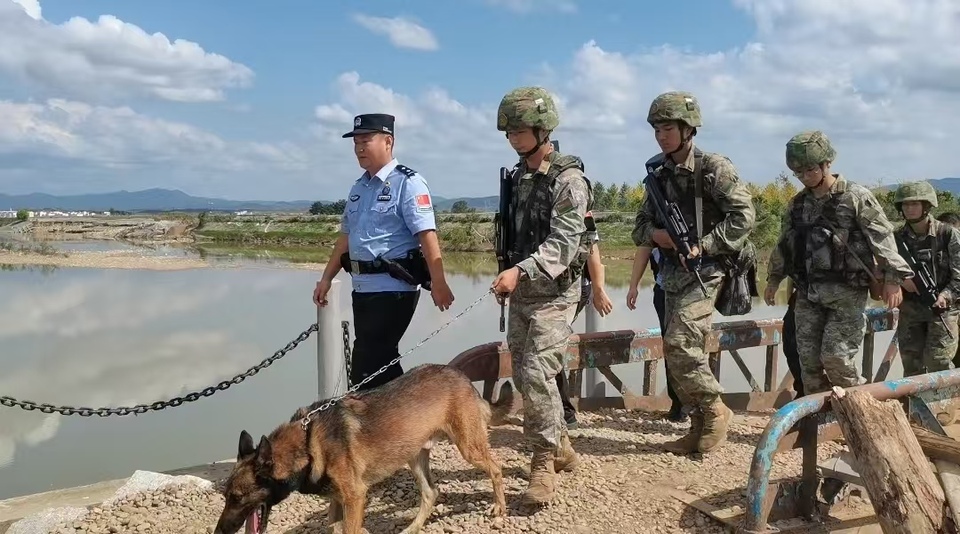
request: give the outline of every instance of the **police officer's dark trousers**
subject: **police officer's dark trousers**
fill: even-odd
[[[350,379],[351,385],[355,385],[399,356],[399,343],[410,323],[415,312],[420,295],[420,290],[413,291],[394,291],[363,293],[352,292],[352,305],[354,320],[355,341],[353,346]],[[373,388],[386,383],[402,375],[403,371],[401,364],[397,363],[362,386],[361,391]]]
[[[801,373],[800,359],[797,345],[795,312],[797,293],[794,289],[789,299],[787,312],[784,315],[782,323],[782,348],[785,358],[794,380],[794,388],[797,398],[804,396],[804,392]]]

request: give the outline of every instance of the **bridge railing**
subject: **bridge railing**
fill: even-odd
[[[657,388],[657,364],[663,357],[660,328],[642,330],[620,330],[575,334],[568,339],[565,356],[571,402],[581,410],[594,410],[606,407],[651,411],[669,409],[670,398]],[[793,376],[788,372],[778,384],[780,348],[783,324],[781,319],[716,322],[705,344],[713,374],[720,380],[721,358],[726,355],[733,360],[750,387],[749,391],[723,393],[723,401],[735,410],[756,411],[772,409],[783,405],[793,399]],[[491,401],[499,382],[512,376],[511,353],[505,341],[477,345],[458,354],[449,364],[461,369],[476,382],[483,382],[483,396]],[[875,333],[895,330],[897,313],[883,308],[866,309],[867,325],[863,343],[862,372],[868,382],[880,381],[886,378],[893,360],[898,354],[895,334],[874,377]],[[581,395],[583,371],[595,368],[620,393],[620,397],[585,397]],[[631,391],[610,367],[624,364],[643,365],[642,389],[640,394]],[[740,351],[756,347],[766,347],[762,383],[753,376]]]

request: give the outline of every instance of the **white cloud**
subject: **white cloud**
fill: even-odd
[[[197,127],[142,115],[127,107],[106,107],[52,98],[44,103],[22,103],[0,100],[0,168],[44,168],[51,159],[117,170],[135,170],[162,166],[169,171],[180,169],[227,172],[246,171],[260,168],[298,170],[305,169],[306,157],[301,148],[293,145],[229,141]],[[0,188],[7,184],[0,177]]]
[[[543,12],[545,10],[552,10],[564,13],[573,13],[577,11],[577,4],[572,0],[485,0],[487,4],[498,7],[502,7],[517,13]]]
[[[96,22],[77,16],[61,24],[52,24],[42,18],[39,0],[0,0],[0,69],[57,95],[91,100],[112,97],[143,96],[164,100],[183,102],[203,102],[223,100],[226,88],[248,86],[253,78],[252,70],[221,55],[206,51],[195,42],[181,39],[171,40],[162,33],[149,34],[141,28],[110,15],[102,15]]]
[[[701,148],[729,155],[744,179],[764,184],[785,169],[783,153],[785,141],[800,129],[824,129],[840,152],[834,168],[862,184],[960,175],[956,163],[945,155],[955,151],[950,118],[960,115],[960,17],[960,4],[944,0],[918,0],[907,5],[895,0],[853,0],[841,3],[824,0],[732,0],[757,22],[752,41],[726,50],[694,52],[667,45],[629,52],[602,47],[595,41],[586,42],[567,60],[558,59],[504,83],[482,101],[466,102],[435,84],[405,95],[362,71],[343,72],[332,82],[332,97],[315,107],[312,140],[282,143],[232,141],[193,126],[141,115],[124,107],[92,106],[62,99],[38,103],[0,103],[0,167],[33,169],[61,159],[107,169],[123,169],[132,164],[166,173],[166,167],[194,170],[193,179],[227,185],[214,194],[293,198],[317,196],[318,189],[335,188],[322,197],[340,197],[359,172],[348,140],[340,139],[357,113],[388,112],[397,116],[397,157],[425,176],[436,195],[495,195],[497,170],[517,158],[494,123],[500,93],[515,85],[543,84],[556,95],[561,107],[561,125],[555,135],[565,151],[583,156],[590,178],[608,183],[640,181],[643,161],[658,151],[650,127],[644,122],[649,104],[658,93],[671,89],[691,90],[701,101],[705,123],[697,138]],[[267,185],[252,178],[269,171],[282,172]],[[4,175],[23,183],[23,173],[11,170]],[[181,184],[190,193],[200,188]],[[168,185],[157,180],[144,186]]]
[[[923,0],[907,4],[896,0],[857,0],[841,3],[824,0],[734,0],[754,17],[758,28],[753,41],[733,49],[696,54],[667,45],[631,54],[608,50],[591,41],[584,44],[568,64],[548,65],[536,80],[516,79],[515,86],[539,81],[556,94],[561,106],[561,125],[555,135],[564,150],[583,156],[591,178],[606,182],[640,181],[643,161],[658,151],[645,116],[651,101],[658,93],[672,89],[691,90],[700,100],[705,120],[697,139],[701,148],[730,155],[745,180],[765,183],[784,170],[783,149],[788,138],[802,129],[823,129],[834,142],[839,154],[834,168],[862,184],[959,175],[956,162],[944,156],[955,151],[951,119],[960,113],[960,4],[946,0]],[[437,88],[411,98],[351,73],[341,74],[336,83],[338,100],[319,106],[316,113],[325,141],[336,142],[332,134],[347,130],[355,113],[383,111],[397,114],[398,149],[409,165],[422,171],[438,194],[492,194],[496,169],[516,158],[493,123],[497,101],[466,106]],[[350,150],[346,146],[335,155],[342,169],[356,169]],[[450,175],[450,154],[462,155],[454,176]]]
[[[431,31],[411,19],[400,17],[389,18],[385,17],[376,17],[357,13],[354,17],[355,22],[375,34],[387,36],[391,43],[398,48],[406,48],[425,51],[435,51],[439,49],[439,43]]]

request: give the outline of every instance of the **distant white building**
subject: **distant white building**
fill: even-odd
[[[14,210],[0,210],[0,218],[15,218],[18,211]]]

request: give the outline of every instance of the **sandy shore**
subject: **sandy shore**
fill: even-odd
[[[112,269],[132,269],[166,271],[205,268],[235,268],[241,266],[251,268],[273,268],[322,270],[325,264],[311,263],[292,263],[280,262],[276,263],[256,262],[241,260],[217,259],[213,261],[197,258],[155,256],[144,255],[135,251],[110,251],[106,252],[82,251],[65,253],[45,254],[34,252],[21,252],[0,250],[0,264],[13,265],[23,265]]]

